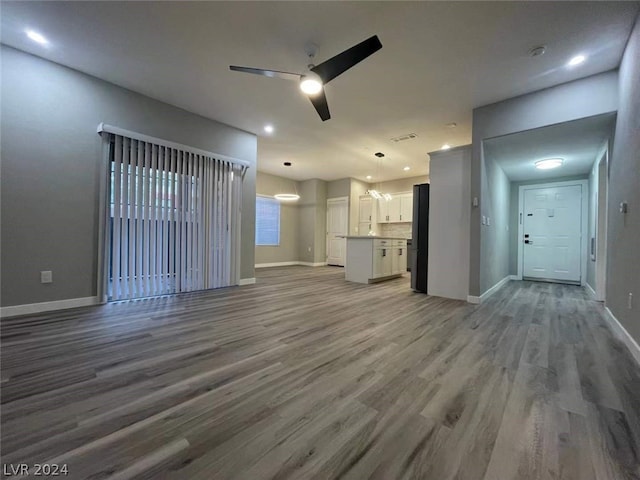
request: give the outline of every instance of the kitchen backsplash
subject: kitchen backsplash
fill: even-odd
[[[412,239],[412,223],[386,223],[384,224],[379,224],[380,230],[380,236],[398,237],[403,238]]]

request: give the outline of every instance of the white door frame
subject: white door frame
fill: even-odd
[[[609,150],[607,141],[607,146],[601,154],[597,164],[596,170],[597,174],[596,182],[598,186],[598,192],[595,231],[596,244],[595,285],[596,300],[601,301],[605,301],[606,294],[607,248],[607,237],[608,233],[607,226],[608,209],[609,169]],[[599,215],[602,210],[603,215]]]
[[[519,204],[518,235],[517,280],[523,280],[523,238],[524,234],[523,227],[523,220],[524,214],[523,210],[524,202],[524,194],[525,190],[553,187],[559,187],[579,185],[582,187],[581,194],[581,204],[582,208],[581,217],[581,264],[580,283],[584,286],[586,282],[586,277],[588,257],[588,203],[589,198],[588,185],[588,179],[583,180],[552,182],[519,186]]]
[[[329,251],[330,245],[328,235],[329,237],[328,225],[329,227],[329,205],[334,204],[345,203],[347,215],[346,216],[346,228],[345,235],[349,235],[349,199],[348,195],[347,196],[339,197],[328,198],[327,201],[326,226],[327,225],[325,234],[326,240],[326,244],[325,261],[327,261],[329,257]],[[345,263],[346,261],[346,247],[345,249]],[[346,239],[345,242],[346,245]]]

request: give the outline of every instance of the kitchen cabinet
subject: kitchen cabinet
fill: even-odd
[[[402,194],[400,197],[400,222],[412,222],[413,212],[413,194]]]
[[[406,272],[406,239],[381,237],[347,236],[347,258],[345,266],[345,280],[361,283],[372,283],[399,276]]]
[[[359,203],[359,223],[371,223],[373,219],[373,198],[369,196],[361,196]]]
[[[378,223],[406,223],[412,221],[413,195],[410,193],[399,193],[391,195],[391,199],[382,198],[377,200],[378,206]]]

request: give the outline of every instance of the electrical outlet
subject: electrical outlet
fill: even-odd
[[[632,310],[630,309],[634,308],[632,306],[633,295],[634,294],[630,293],[628,295],[628,309]]]
[[[310,246],[308,246],[308,252],[312,252],[310,251],[312,250]]]
[[[40,272],[41,278],[41,282],[42,284],[51,283],[53,282],[52,275],[52,271],[42,271]]]

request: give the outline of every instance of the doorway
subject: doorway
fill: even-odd
[[[586,241],[587,199],[587,181],[563,182],[524,186],[520,186],[519,259],[519,277],[529,280],[537,280],[577,284],[584,283],[586,272],[587,245]]]
[[[348,221],[349,201],[348,197],[327,199],[327,265],[344,266],[346,255],[346,239],[344,238],[348,233]]]

